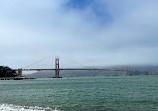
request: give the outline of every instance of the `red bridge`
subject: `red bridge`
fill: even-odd
[[[55,61],[55,68],[51,69],[35,69],[37,68],[33,69],[26,69],[28,68],[24,69],[26,68],[22,69],[23,68],[19,69],[14,69],[18,71],[18,75],[21,76],[22,76],[22,71],[39,71],[54,70],[55,72],[55,76],[52,78],[63,78],[61,77],[59,72],[61,71],[59,70],[97,70],[112,71],[127,71],[127,75],[128,74],[129,68],[127,69],[115,69],[111,68],[113,69],[101,68],[60,68],[59,65],[59,58],[56,58]]]

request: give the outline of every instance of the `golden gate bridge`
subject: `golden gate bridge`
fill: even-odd
[[[60,71],[63,70],[90,70],[88,71],[96,70],[111,71],[125,71],[128,73],[125,75],[128,75],[129,71],[130,68],[128,67],[125,69],[117,69],[116,67],[114,68],[62,68],[58,67],[60,66],[59,62],[59,58],[55,58],[55,68],[46,68],[48,69],[44,68],[25,68],[13,69],[16,70],[18,72],[18,76],[22,76],[22,72],[25,71],[46,71],[50,70],[48,71],[53,70],[55,71],[55,75],[51,78],[62,78],[60,75]]]

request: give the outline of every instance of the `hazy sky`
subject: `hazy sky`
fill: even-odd
[[[133,64],[158,64],[158,0],[0,0],[0,65],[7,65],[14,68],[23,67],[46,56],[58,56],[61,58],[65,58],[72,59],[82,64],[89,65],[110,65]],[[54,61],[49,61],[53,63],[54,65]]]

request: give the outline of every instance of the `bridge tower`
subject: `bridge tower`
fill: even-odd
[[[56,58],[55,61],[55,77],[52,78],[61,78],[63,77],[60,77],[59,70],[59,58]]]
[[[22,75],[22,68],[20,69],[18,69],[18,76],[21,77]]]

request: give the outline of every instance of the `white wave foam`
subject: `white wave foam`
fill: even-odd
[[[50,108],[45,108],[34,106],[36,107],[19,106],[17,106],[10,104],[0,104],[0,111],[60,111],[56,109],[54,110],[53,110]]]

